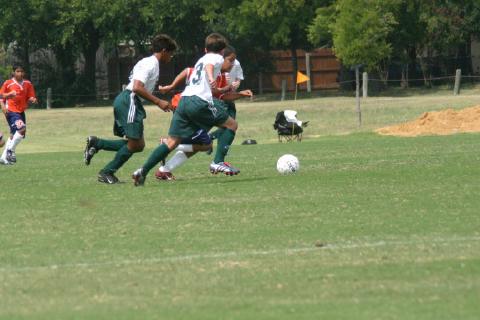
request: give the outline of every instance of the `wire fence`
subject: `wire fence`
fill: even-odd
[[[450,91],[452,95],[457,95],[462,93],[462,89],[480,87],[480,75],[456,75],[430,77],[407,79],[381,79],[377,77],[360,77],[359,84],[360,92],[360,96],[364,97],[385,96],[422,95],[440,91],[446,94]],[[34,108],[61,107],[71,107],[88,105],[95,106],[107,106],[111,105],[113,100],[120,90],[114,91],[104,91],[94,94],[74,94],[51,91],[50,95],[46,90],[36,92],[39,102]],[[349,79],[324,85],[331,89],[314,89],[308,93],[305,85],[299,85],[298,98],[301,99],[311,97],[332,96],[347,97],[356,96],[356,79]],[[283,88],[279,90],[274,88],[250,88],[257,97],[260,92],[267,92],[261,95],[259,100],[294,99],[294,91]],[[173,95],[182,90],[177,90],[165,96],[158,91],[154,91],[153,94],[164,99],[170,99]],[[455,88],[455,82],[458,82],[458,88]],[[262,95],[265,99],[261,99]]]

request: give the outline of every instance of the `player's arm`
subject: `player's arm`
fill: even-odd
[[[187,79],[188,73],[189,68],[185,68],[184,70],[177,75],[171,84],[164,86],[159,86],[158,88],[160,92],[160,93],[165,94],[176,88],[176,87],[182,83],[185,83]]]
[[[212,91],[213,96],[222,94],[222,93],[217,87],[216,79],[215,79],[213,75],[214,69],[214,65],[212,64],[206,64],[205,69],[207,80],[208,81]]]
[[[133,84],[133,88],[132,90],[134,93],[147,100],[158,106],[161,109],[167,112],[171,110],[172,109],[170,103],[155,96],[146,90],[142,81],[138,80],[134,80]]]
[[[221,99],[227,101],[233,101],[242,98],[249,97],[253,97],[253,92],[250,90],[243,90],[238,92],[232,91],[227,93],[221,96]]]
[[[4,101],[3,97],[1,100],[0,98],[0,106],[3,114],[6,115],[7,113],[7,111]]]
[[[28,88],[27,96],[28,98],[28,102],[36,104],[37,102],[37,100],[35,92],[33,85],[30,85]]]

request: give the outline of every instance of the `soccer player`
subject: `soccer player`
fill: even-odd
[[[224,51],[224,62],[221,69],[222,73],[216,78],[216,85],[217,89],[214,94],[214,98],[222,99],[224,106],[231,117],[235,118],[236,112],[234,100],[244,97],[250,97],[254,94],[249,90],[244,90],[239,92],[235,92],[239,84],[239,80],[243,79],[243,73],[240,66],[240,71],[236,74],[233,72],[236,65],[239,65],[236,55],[235,49],[228,44]],[[186,139],[182,139],[181,144],[177,147],[177,151],[166,163],[159,168],[155,174],[157,179],[166,181],[170,181],[175,179],[172,171],[180,166],[189,158],[200,151],[204,151],[211,152],[211,135],[207,135],[205,131],[202,129],[195,133],[193,137]],[[189,78],[192,73],[193,68],[186,68],[180,73],[170,85],[158,88],[163,93],[167,93],[182,82]],[[176,94],[172,99],[172,104],[175,108],[179,100],[180,94]],[[224,129],[222,128],[215,131],[217,137]],[[219,100],[214,99],[214,104],[221,104]],[[233,78],[228,76],[234,74]]]
[[[240,63],[237,59],[236,51],[234,47],[230,45],[225,48],[224,56],[226,60],[233,60],[231,68],[227,71],[221,75],[221,80],[217,81],[220,85],[224,87],[228,86],[232,90],[226,91],[230,93],[229,96],[220,95],[218,98],[224,100],[228,113],[232,118],[236,119],[236,107],[233,101],[246,95],[244,95],[235,98],[234,100],[235,95],[233,95],[239,87],[242,80],[244,80],[243,70]],[[223,128],[219,128],[209,134],[212,140],[216,139],[223,131]],[[253,95],[247,95],[247,97],[250,96],[251,97]],[[239,93],[245,92],[244,90]]]
[[[16,148],[21,141],[25,138],[26,130],[26,120],[25,111],[31,103],[37,103],[34,87],[30,81],[24,79],[25,73],[23,66],[13,66],[13,77],[10,79],[4,82],[0,90],[0,94],[2,97],[0,104],[7,121],[11,133],[0,159],[0,163],[5,164],[15,164],[17,160],[16,155]]]
[[[226,39],[218,33],[213,33],[206,37],[205,46],[206,54],[196,62],[194,72],[182,94],[178,107],[173,115],[166,144],[160,144],[152,153],[144,164],[132,174],[135,186],[143,185],[150,170],[158,163],[166,158],[170,152],[176,148],[183,138],[189,138],[200,129],[207,131],[213,126],[223,127],[227,129],[218,139],[221,152],[210,165],[210,171],[215,172],[223,172],[230,175],[239,174],[239,170],[223,161],[233,140],[238,126],[236,121],[227,114],[225,109],[214,104],[212,92],[216,87],[216,77],[220,74],[220,70],[224,60],[222,54],[226,44]]]
[[[111,140],[97,138],[96,136],[88,136],[84,155],[85,165],[89,165],[93,157],[99,150],[114,151],[116,152],[114,159],[105,166],[98,174],[98,181],[107,184],[114,184],[120,182],[114,173],[124,165],[134,153],[143,151],[145,144],[143,133],[143,119],[146,118],[146,113],[142,103],[142,99],[150,101],[164,111],[167,112],[171,110],[171,106],[169,102],[160,99],[152,94],[154,88],[159,78],[159,68],[160,62],[166,63],[170,62],[178,46],[173,39],[166,35],[161,34],[154,37],[152,41],[152,55],[139,61],[134,67],[130,76],[130,81],[126,88],[117,96],[114,102],[114,134],[125,139]]]

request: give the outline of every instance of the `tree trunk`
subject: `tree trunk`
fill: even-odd
[[[100,38],[98,32],[91,21],[84,26],[84,35],[88,35],[85,40],[83,47],[83,53],[85,60],[84,73],[86,84],[85,82],[86,93],[94,96],[96,91],[96,53],[100,46]]]
[[[290,47],[291,55],[291,59],[293,70],[293,74],[294,86],[296,86],[297,81],[298,63],[297,51],[296,46],[292,44],[291,49]]]
[[[61,86],[62,90],[68,90],[73,84],[75,82],[76,76],[74,65],[75,61],[75,57],[73,49],[71,45],[68,44],[64,47],[57,47],[53,48],[54,54],[60,70]]]

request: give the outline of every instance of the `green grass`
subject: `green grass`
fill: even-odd
[[[480,134],[459,134],[450,136],[409,138],[383,137],[370,132],[377,127],[415,118],[425,111],[476,105],[479,96],[473,94],[457,97],[432,95],[413,98],[370,98],[363,102],[364,122],[362,128],[357,127],[354,100],[350,98],[319,98],[291,103],[261,102],[238,104],[240,127],[236,145],[232,147],[230,159],[243,170],[238,177],[212,176],[206,171],[210,158],[201,153],[177,171],[178,180],[173,183],[159,183],[150,177],[144,188],[133,188],[129,174],[144,161],[150,150],[134,156],[118,174],[125,184],[107,186],[96,183],[96,173],[114,154],[103,152],[97,154],[88,168],[82,164],[82,150],[86,134],[111,135],[111,108],[86,108],[53,110],[33,110],[28,114],[29,128],[28,138],[18,148],[18,165],[0,167],[0,319],[477,319],[480,312],[480,199],[477,194],[480,187]],[[288,107],[298,110],[300,119],[312,121],[302,143],[278,143],[271,125],[276,112]],[[167,129],[169,116],[149,107],[146,128],[147,145],[151,148]],[[294,153],[301,160],[301,171],[295,176],[279,176],[275,170],[276,158],[285,153]],[[243,146],[238,143],[246,137],[258,139],[259,145]]]

